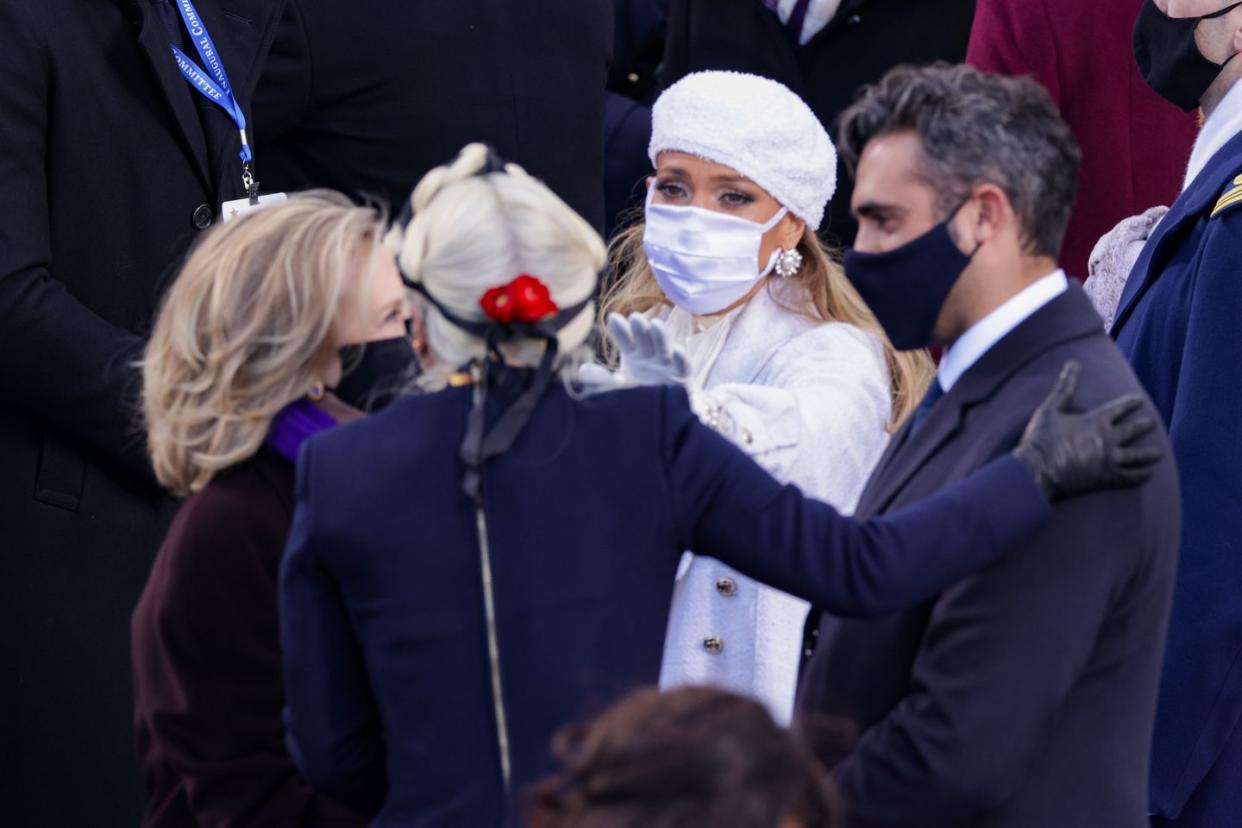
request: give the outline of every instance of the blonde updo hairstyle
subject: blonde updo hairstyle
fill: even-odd
[[[575,306],[592,295],[606,258],[605,245],[591,226],[546,187],[514,163],[506,163],[503,170],[479,175],[488,162],[489,150],[483,143],[468,144],[451,164],[434,169],[421,180],[411,196],[412,218],[406,228],[394,227],[386,240],[406,278],[418,283],[452,314],[469,321],[487,321],[479,301],[487,290],[509,283],[520,274],[531,274],[543,282],[560,308]],[[451,324],[429,303],[423,302],[426,342],[436,359],[419,384],[429,389],[443,387],[450,373],[470,361],[485,358],[486,346],[484,340]],[[559,362],[579,358],[593,326],[593,302],[558,332]],[[538,363],[544,351],[543,340],[521,340],[501,345],[501,352],[509,363],[530,365]]]
[[[278,412],[316,385],[336,354],[335,319],[346,291],[365,292],[369,274],[358,284],[351,279],[368,248],[381,240],[385,222],[377,210],[354,206],[345,196],[327,191],[313,191],[213,228],[194,249],[165,298],[141,364],[144,385],[142,399],[150,455],[159,483],[180,497],[203,489],[218,472],[250,458],[260,449]]]

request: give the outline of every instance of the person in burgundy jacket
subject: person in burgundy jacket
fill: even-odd
[[[1178,196],[1197,129],[1195,115],[1178,112],[1151,90],[1140,75],[1132,51],[1132,30],[1143,0],[978,0],[966,62],[982,70],[1009,75],[1031,75],[1048,89],[1084,153],[1079,175],[1079,193],[1062,250],[1062,264],[1070,276],[1085,280],[1089,256],[1097,241],[1120,221],[1157,205],[1170,205]]]
[[[405,327],[409,308],[391,258],[377,251],[382,224],[376,211],[353,207],[343,195],[303,196],[214,230],[182,269],[159,317],[144,360],[145,411],[150,430],[149,451],[161,483],[179,495],[189,495],[175,517],[132,620],[135,731],[149,799],[143,828],[182,828],[186,826],[360,828],[366,821],[312,789],[287,755],[281,714],[285,701],[278,633],[276,578],[294,507],[294,461],[301,443],[314,434],[361,415],[377,387],[397,384],[414,355]],[[345,351],[338,357],[338,344],[359,342]]]

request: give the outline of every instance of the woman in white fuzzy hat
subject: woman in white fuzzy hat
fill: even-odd
[[[655,104],[649,156],[656,173],[650,180],[644,220],[618,236],[612,250],[618,278],[602,307],[602,315],[642,312],[661,319],[690,359],[696,409],[705,421],[739,445],[774,476],[846,511],[852,510],[892,428],[917,406],[934,369],[926,353],[896,353],[815,232],[836,186],[837,157],[829,136],[804,102],[780,83],[753,75],[712,71],[689,75],[665,91]],[[748,579],[718,561],[687,554],[679,570],[660,684],[711,683],[752,695],[766,702],[779,721],[790,720],[807,603]],[[626,377],[626,353],[620,352],[618,372]]]

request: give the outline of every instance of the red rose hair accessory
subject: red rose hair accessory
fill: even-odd
[[[479,302],[487,318],[503,325],[508,325],[514,322],[533,324],[559,313],[560,308],[551,298],[549,289],[541,280],[529,274],[521,274],[508,284],[488,290]]]
[[[486,320],[462,318],[439,301],[423,283],[414,281],[402,272],[402,278],[408,288],[422,295],[449,324],[486,342],[486,355],[475,363],[474,397],[460,451],[465,468],[463,491],[475,504],[482,506],[484,499],[483,476],[488,463],[508,451],[531,416],[556,374],[556,360],[559,347],[558,332],[579,317],[595,299],[595,290],[570,307],[561,308],[553,301],[546,285],[535,276],[523,273],[508,284],[487,291],[478,301]],[[527,386],[517,397],[504,405],[498,418],[490,422],[486,416],[489,388],[497,382],[491,377],[530,370],[510,368],[501,352],[503,343],[524,342],[544,342],[543,354],[531,377],[520,379]],[[505,162],[489,147],[486,159],[474,175],[482,176],[509,174]],[[413,200],[407,202],[394,226],[404,233],[414,218]]]

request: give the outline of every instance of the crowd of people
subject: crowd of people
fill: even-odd
[[[1242,521],[1237,257],[1242,238],[1242,3],[1218,0],[780,0],[464,0],[399,4],[310,0],[0,0],[0,509],[7,716],[0,814],[22,826],[428,826],[840,828],[1000,826],[1228,828],[1242,822]]]

